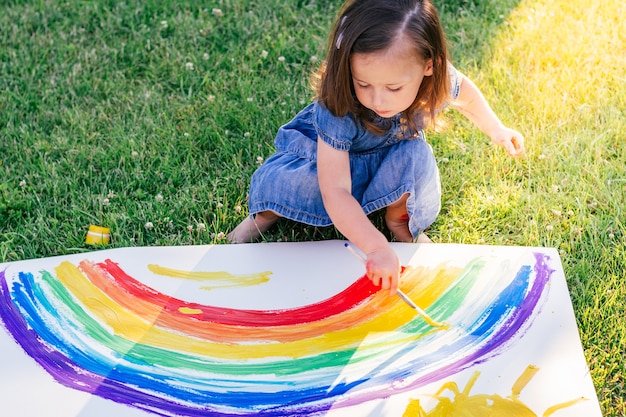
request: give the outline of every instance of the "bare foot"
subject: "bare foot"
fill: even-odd
[[[241,222],[237,227],[228,234],[227,241],[231,243],[249,243],[255,241],[277,221],[279,216],[274,213],[269,211],[257,213],[254,217],[248,217]]]

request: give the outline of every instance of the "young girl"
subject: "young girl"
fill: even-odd
[[[342,8],[330,38],[326,61],[320,71],[315,100],[279,130],[275,139],[276,152],[252,176],[249,195],[249,216],[228,235],[230,242],[250,242],[255,240],[281,217],[315,226],[333,225],[367,256],[367,274],[374,284],[396,293],[401,266],[399,260],[386,238],[368,219],[367,215],[384,207],[386,225],[397,241],[431,242],[423,233],[439,213],[441,195],[439,173],[432,150],[425,140],[423,129],[433,123],[437,112],[448,104],[462,113],[511,156],[521,156],[524,151],[522,136],[501,123],[476,86],[449,63],[445,39],[436,11],[429,0],[349,0]]]

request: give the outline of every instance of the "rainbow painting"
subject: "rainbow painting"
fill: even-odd
[[[451,245],[393,244],[405,267],[399,287],[441,326],[433,327],[401,299],[377,288],[364,275],[364,266],[345,249],[342,241],[108,249],[82,254],[0,264],[0,368],[0,409],[5,415],[62,416],[98,415],[135,416],[410,416],[418,399],[420,410],[434,409],[439,388],[453,382],[460,386],[479,370],[481,375],[471,390],[508,396],[502,382],[513,381],[529,367],[540,370],[537,382],[529,383],[527,406],[537,414],[557,403],[568,403],[565,416],[601,416],[580,342],[558,253],[554,249]]]

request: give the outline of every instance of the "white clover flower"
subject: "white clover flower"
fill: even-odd
[[[218,8],[213,8],[212,10],[212,14],[217,17],[222,17],[224,14],[222,10]]]
[[[219,240],[224,239],[225,235],[225,233],[223,232],[219,232],[216,236],[217,239]]]
[[[188,70],[193,71],[194,69],[194,64],[192,62],[188,62],[185,64],[185,68]]]
[[[183,136],[185,137],[189,137],[191,135],[187,132],[184,132]]]
[[[131,154],[132,157],[135,158],[139,156],[139,153],[136,151],[132,151]]]
[[[203,223],[198,223],[196,227],[198,231],[202,231],[206,230],[206,225]]]
[[[109,191],[107,195],[108,200],[109,199],[112,199],[116,197],[116,195],[113,191]]]
[[[21,180],[19,183],[19,185],[21,188],[25,188],[26,186],[26,182],[25,180]]]
[[[241,214],[242,209],[243,208],[239,205],[238,205],[234,207],[234,211],[239,214],[240,212]]]
[[[246,138],[250,136],[250,132],[245,132],[244,134],[244,138],[245,136]]]
[[[318,61],[318,57],[315,55],[314,55],[310,57],[309,61],[312,63],[317,63]]]
[[[153,223],[149,221],[147,222],[146,222],[144,226],[146,230],[152,230],[154,227]]]
[[[155,196],[155,201],[159,203],[163,201],[164,199],[161,193],[160,193]]]
[[[551,225],[547,225],[546,228],[547,231],[551,231],[553,230],[553,226]]]
[[[168,22],[166,20],[162,20],[160,23],[162,28],[164,29],[168,28]]]
[[[221,203],[217,203],[217,207],[218,209],[223,207],[223,204]]]
[[[192,232],[194,228],[193,225],[188,225],[187,228],[188,232]]]
[[[541,160],[545,159],[546,157],[546,155],[542,154],[540,154],[538,158]]]
[[[163,223],[166,224],[169,229],[172,229],[173,227],[173,222],[169,217],[165,217],[164,219],[163,217]]]
[[[203,60],[207,60],[209,59],[209,55],[208,53],[204,53],[203,56]]]
[[[559,210],[553,209],[551,210],[554,215],[558,217],[561,217],[562,216],[562,212]]]
[[[207,98],[209,102],[214,102],[215,100],[215,96],[213,95],[209,95]]]
[[[102,205],[105,206],[109,206],[110,204],[110,200],[108,198],[104,198],[102,201]]]
[[[260,165],[263,163],[264,159],[262,156],[257,156],[256,161],[257,164]]]
[[[285,62],[285,57],[283,56],[279,56],[278,59],[279,62]]]
[[[261,54],[261,58],[264,59],[268,56],[268,51],[264,50],[262,50]]]
[[[253,97],[249,97],[248,96],[247,101],[250,102],[254,101],[254,98]]]

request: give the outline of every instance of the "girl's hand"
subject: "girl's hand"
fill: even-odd
[[[374,285],[380,286],[384,289],[389,289],[390,295],[395,295],[398,286],[401,269],[401,265],[399,259],[396,254],[388,244],[387,246],[367,253],[366,270],[367,275]]]
[[[492,134],[492,142],[503,147],[510,156],[515,157],[519,157],[523,156],[525,152],[524,147],[524,139],[522,135],[518,132],[512,129],[503,126]]]

